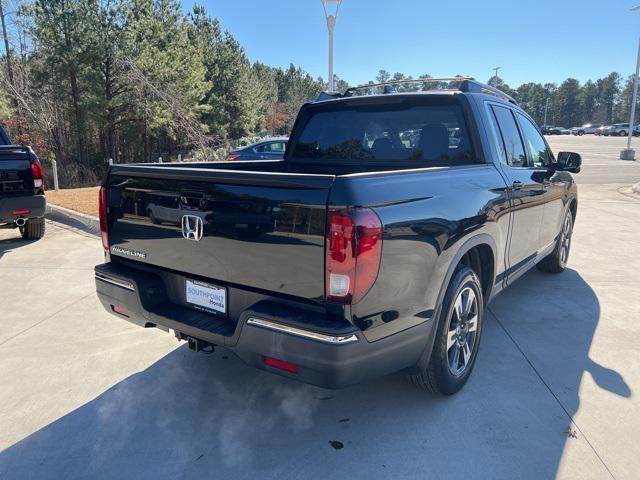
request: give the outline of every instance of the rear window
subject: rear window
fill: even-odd
[[[321,110],[310,115],[291,153],[293,159],[311,159],[344,162],[409,162],[429,166],[455,165],[473,163],[475,159],[462,109],[458,104],[436,105],[420,105],[406,106],[402,104],[393,104],[352,106],[329,111]]]

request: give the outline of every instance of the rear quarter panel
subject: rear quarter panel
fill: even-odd
[[[364,299],[351,307],[352,320],[371,342],[433,318],[450,265],[462,247],[475,237],[481,237],[494,248],[494,272],[504,271],[504,251],[502,246],[506,244],[509,218],[506,188],[503,179],[492,163],[466,166],[424,169],[373,175],[355,175],[338,178],[331,195],[331,207],[360,206],[373,208],[383,223],[383,245],[381,265],[376,282]]]

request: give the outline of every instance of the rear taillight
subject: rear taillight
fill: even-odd
[[[102,242],[103,247],[105,251],[109,251],[108,226],[108,211],[107,194],[107,190],[105,187],[101,187],[99,193],[99,218],[100,230]]]
[[[240,155],[236,154],[228,154],[226,158],[228,160],[234,160],[240,157]]]
[[[356,303],[362,299],[374,284],[379,270],[382,248],[382,225],[380,220],[373,210],[369,209],[330,210],[327,235],[326,278],[326,295],[328,301],[336,303]]]
[[[34,189],[40,189],[44,188],[44,175],[42,165],[38,159],[31,159],[31,168],[34,184]]]

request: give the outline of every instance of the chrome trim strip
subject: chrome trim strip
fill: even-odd
[[[95,278],[97,279],[131,291],[135,291],[135,287],[132,283],[117,279],[95,271]]]
[[[346,344],[358,341],[357,335],[353,334],[345,336],[333,336],[302,329],[254,317],[250,317],[247,322],[248,325],[252,325],[305,338],[331,344]]]

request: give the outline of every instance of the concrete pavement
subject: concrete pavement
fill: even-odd
[[[572,151],[582,154],[584,168],[582,172],[576,176],[576,180],[580,185],[587,184],[618,184],[630,186],[640,180],[640,161],[624,161],[619,159],[620,151],[626,147],[627,139],[622,137],[597,137],[593,135],[577,136],[570,135],[568,136],[547,136],[546,138],[551,147],[556,154],[561,151]],[[637,152],[636,158],[640,159],[640,137],[634,137],[632,146]]]
[[[83,478],[231,478],[235,479],[330,478],[490,478],[635,479],[640,469],[637,445],[640,440],[640,357],[636,343],[640,335],[640,251],[640,200],[618,192],[625,184],[593,185],[591,171],[601,160],[587,155],[569,269],[561,275],[529,273],[490,304],[476,370],[464,390],[452,398],[431,397],[415,389],[399,374],[340,391],[330,391],[303,385],[252,369],[221,349],[211,355],[195,354],[163,331],[139,329],[104,313],[94,294],[92,267],[102,259],[100,240],[50,222],[44,240],[25,244],[11,231],[0,231],[0,413],[0,478],[68,479]],[[610,157],[606,166],[618,169]]]

